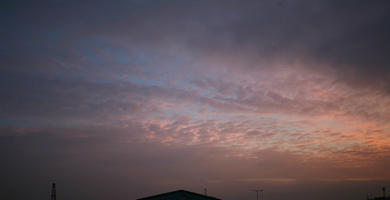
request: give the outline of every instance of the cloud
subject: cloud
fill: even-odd
[[[241,199],[250,196],[241,194],[234,187],[258,188],[258,184],[270,185],[275,190],[287,184],[302,192],[313,184],[325,191],[323,182],[338,182],[346,188],[354,182],[383,181],[389,156],[390,110],[388,55],[387,23],[389,3],[382,1],[375,2],[357,1],[239,1],[227,0],[222,4],[217,1],[134,1],[107,2],[49,1],[44,4],[26,2],[8,3],[2,7],[0,22],[0,61],[0,131],[2,154],[8,162],[1,171],[11,181],[6,198],[13,195],[17,184],[25,177],[30,177],[24,186],[35,185],[34,179],[46,183],[50,174],[56,174],[67,186],[69,198],[85,197],[85,192],[79,189],[88,183],[97,191],[96,198],[129,197],[134,198],[183,186],[196,191],[209,183],[223,197]],[[27,193],[33,195],[33,191],[43,189],[36,186]],[[285,198],[274,193],[273,199]],[[13,174],[23,173],[13,180]],[[130,185],[132,189],[128,191],[124,185]]]
[[[45,192],[33,193],[41,190],[46,191],[44,183],[55,179],[62,190],[61,195],[68,198],[80,199],[84,196],[93,196],[100,200],[108,196],[126,196],[134,198],[150,194],[184,187],[194,191],[201,190],[204,185],[210,188],[215,196],[230,196],[225,193],[226,187],[236,186],[250,188],[258,184],[265,185],[268,195],[276,195],[277,188],[285,188],[293,183],[297,186],[331,181],[346,182],[352,181],[361,183],[386,179],[383,175],[387,168],[388,159],[377,160],[374,165],[369,168],[349,165],[339,166],[337,162],[322,158],[310,158],[290,152],[282,152],[271,149],[261,150],[253,153],[253,157],[242,157],[242,151],[238,148],[213,147],[208,145],[195,145],[191,146],[173,145],[165,145],[160,143],[136,140],[128,138],[128,131],[116,131],[110,134],[105,130],[79,127],[79,129],[72,129],[76,136],[84,135],[84,137],[70,137],[68,130],[50,129],[20,136],[2,136],[0,140],[3,158],[7,160],[4,164],[1,172],[7,181],[1,184],[6,188],[4,195],[12,195],[11,189],[13,184],[17,183],[27,187],[25,194],[36,197]],[[125,185],[126,190],[106,186],[107,182],[118,187]],[[84,190],[83,185],[98,190],[94,193]],[[132,130],[142,135],[143,131],[133,126]],[[291,194],[298,195],[304,186]],[[44,186],[29,188],[33,184]],[[221,185],[221,182],[228,182],[228,185]],[[241,191],[241,195],[245,196],[246,192]],[[21,176],[14,176],[17,172]],[[351,162],[346,159],[342,162]]]

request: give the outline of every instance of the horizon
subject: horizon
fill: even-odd
[[[202,194],[205,187],[209,195],[226,200],[256,200],[256,190],[263,189],[264,200],[301,199],[329,200],[366,199],[367,195],[381,196],[381,187],[390,188],[390,25],[390,1],[384,0],[298,0],[294,1],[280,0],[137,0],[97,1],[55,0],[31,1],[17,0],[0,3],[0,178],[0,199],[50,199],[50,183],[58,182],[58,196],[60,200],[69,199],[134,199],[181,189]]]

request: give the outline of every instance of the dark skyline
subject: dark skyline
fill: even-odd
[[[382,186],[390,187],[390,0],[298,0],[294,1],[280,0],[153,0],[77,1],[73,0],[27,1],[0,2],[0,199],[50,199],[50,184],[56,181],[58,199],[133,199],[181,189],[202,193],[205,187],[210,195],[226,200],[240,199],[248,200],[257,198],[254,189],[264,189],[264,200],[301,199],[335,200],[365,199],[368,193],[380,196]]]

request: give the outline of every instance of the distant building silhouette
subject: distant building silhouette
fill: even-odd
[[[51,200],[56,200],[56,185],[54,182],[52,185],[51,196]]]
[[[200,194],[184,190],[176,190],[178,191],[174,191],[166,193],[155,195],[143,198],[137,199],[138,200],[181,200],[185,199],[186,200],[220,200],[220,199],[213,197]]]
[[[382,188],[383,196],[381,197],[372,197],[372,194],[367,196],[367,200],[390,200],[390,197],[386,196],[386,188],[384,187]]]
[[[375,197],[373,198],[368,198],[368,200],[390,200],[390,197]]]

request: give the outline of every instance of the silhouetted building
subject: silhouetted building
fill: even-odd
[[[372,194],[367,196],[367,200],[390,200],[390,197],[388,196],[386,196],[386,189],[384,186],[382,189],[383,194],[382,197],[372,197]]]
[[[372,199],[368,199],[371,200],[390,200],[390,197],[385,197],[387,198],[383,197],[376,197]]]
[[[156,195],[138,199],[136,200],[220,200],[220,199],[213,197],[195,193],[184,190],[176,190],[178,191],[174,191],[166,193]]]

